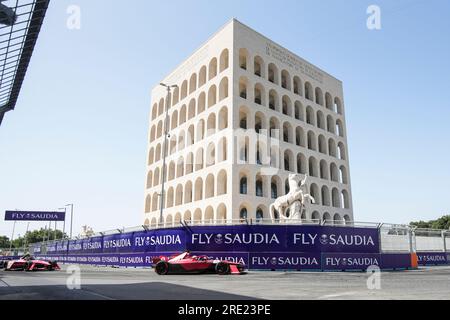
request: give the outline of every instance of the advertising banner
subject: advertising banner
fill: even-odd
[[[223,227],[192,227],[192,232],[187,235],[187,249],[202,251],[208,250],[213,251],[240,251],[263,252],[271,251],[280,252],[344,252],[367,253],[379,253],[379,235],[377,229],[373,228],[358,228],[336,227],[312,226],[245,226]]]
[[[407,253],[409,254],[382,254],[381,257],[381,265],[383,269],[403,269],[407,268],[411,266],[411,258],[412,260],[411,254]]]
[[[381,268],[381,254],[370,254],[372,253],[365,254],[343,253],[324,253],[322,256],[322,266],[323,270],[365,270],[371,266],[376,266]]]
[[[307,271],[340,271],[365,270],[371,266],[377,266],[381,269],[406,269],[411,267],[411,260],[409,254],[354,254],[332,253],[288,253],[276,252],[260,253],[238,252],[191,252],[195,255],[204,255],[213,260],[226,260],[244,264],[248,270]],[[99,254],[65,255],[51,254],[44,255],[36,254],[36,258],[47,260],[54,260],[64,264],[84,264],[102,266],[133,267],[151,267],[153,258],[163,256],[171,256],[175,254],[174,252],[153,252],[155,253]]]
[[[250,253],[250,264],[248,265],[250,269],[259,270],[298,270],[296,271],[305,270],[321,270],[321,253]]]
[[[444,265],[448,264],[447,255],[447,253],[441,252],[417,252],[418,260],[418,264],[426,266],[427,265]]]
[[[37,211],[5,211],[5,221],[65,221],[65,212],[57,212]]]

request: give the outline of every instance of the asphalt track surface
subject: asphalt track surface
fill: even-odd
[[[383,272],[380,279],[381,289],[371,290],[367,287],[368,274],[361,272],[356,273],[298,272],[251,272],[245,275],[237,276],[197,275],[180,275],[158,276],[152,269],[119,269],[85,266],[81,266],[81,289],[69,290],[66,285],[68,277],[67,266],[63,266],[63,270],[55,272],[10,272],[0,271],[0,300],[73,300],[125,300],[129,299],[148,300],[246,300],[265,299],[276,300],[280,299],[297,300],[343,300],[366,299],[450,299],[450,267],[429,267],[413,271]]]

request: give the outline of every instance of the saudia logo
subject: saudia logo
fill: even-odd
[[[323,245],[333,245],[362,246],[375,246],[374,240],[371,236],[361,235],[342,235],[330,234],[328,235],[324,234],[319,237],[318,234],[312,234],[294,233],[293,238],[294,244],[309,245],[315,245],[317,241]]]
[[[225,234],[202,234],[192,233],[191,240],[192,244],[209,244],[213,241],[217,244],[224,244],[228,245],[239,244],[274,244],[272,243],[280,244],[280,242],[275,234],[261,233],[251,233],[233,234],[229,233]]]
[[[112,239],[114,240],[105,240],[103,243],[103,245],[105,249],[112,248],[116,248],[129,247],[131,246],[131,242],[130,239],[116,239],[118,240]]]
[[[275,257],[254,256],[252,259],[252,265],[265,266],[271,265],[274,266],[312,266],[312,265],[316,266],[320,265],[317,259],[313,257],[294,257],[296,256],[288,257],[283,257],[281,256]]]
[[[222,234],[217,234],[215,237],[215,243],[220,245],[221,244],[223,243],[224,239]]]
[[[179,235],[161,235],[159,236],[158,236],[136,237],[134,242],[136,247],[137,246],[139,247],[144,246],[167,245],[171,245],[182,244],[181,239]]]
[[[91,242],[83,243],[83,250],[90,250],[101,249],[101,242],[97,241],[95,242]]]
[[[331,258],[326,258],[326,265],[329,266],[333,266],[337,267],[341,266],[345,266],[349,267],[354,266],[360,267],[362,266],[379,265],[379,262],[377,258],[365,257],[357,257],[359,258],[353,257],[337,258],[329,257]]]

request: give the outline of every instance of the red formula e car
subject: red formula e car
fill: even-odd
[[[222,275],[233,274],[243,274],[245,270],[245,266],[242,264],[224,260],[213,260],[206,256],[199,256],[191,255],[190,252],[185,252],[177,256],[166,257],[162,256],[154,259],[153,262],[155,266],[155,272],[160,275],[175,274],[187,274],[210,273],[214,273]]]
[[[3,261],[3,268],[7,271],[49,271],[60,270],[59,264],[55,261],[39,260],[35,259],[30,255],[26,255],[16,260]]]

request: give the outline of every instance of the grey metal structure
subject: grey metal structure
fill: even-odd
[[[0,3],[0,126],[6,112],[14,110],[31,57],[49,4],[49,0],[7,0]]]

